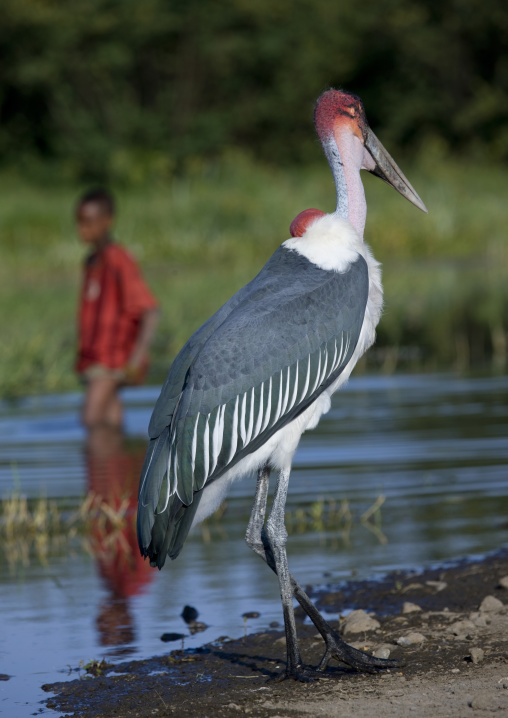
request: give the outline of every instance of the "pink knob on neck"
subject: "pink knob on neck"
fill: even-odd
[[[290,233],[292,237],[301,237],[314,222],[319,218],[325,215],[325,213],[318,209],[310,208],[299,213],[292,221],[290,227]]]

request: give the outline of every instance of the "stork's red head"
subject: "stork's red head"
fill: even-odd
[[[356,135],[364,143],[368,126],[364,108],[361,99],[353,94],[338,90],[330,89],[322,94],[318,99],[315,108],[314,119],[317,132],[321,140],[325,141],[340,128],[346,128]]]
[[[425,206],[407,179],[369,127],[361,99],[356,95],[339,90],[330,89],[323,93],[317,100],[314,117],[316,130],[322,143],[336,180],[340,172],[353,172],[360,168],[366,169],[387,182],[416,206],[426,212]],[[336,163],[343,168],[334,167]]]

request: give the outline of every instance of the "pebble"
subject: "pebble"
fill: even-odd
[[[439,592],[447,588],[447,583],[444,581],[436,581],[428,580],[430,581],[426,581],[426,585],[428,586],[436,589],[436,592]]]
[[[474,612],[469,615],[469,620],[477,627],[483,628],[487,626],[489,622],[484,615],[479,612]]]
[[[495,695],[493,696],[480,694],[474,697],[469,706],[474,710],[485,712],[497,712],[506,710],[506,705],[504,701],[501,702]]]
[[[422,588],[424,586],[420,583],[411,583],[401,589],[401,593],[405,593],[414,590],[418,590]]]
[[[343,634],[354,633],[359,633],[374,630],[380,627],[380,623],[375,619],[370,616],[362,609],[352,611],[343,621],[341,626]]]
[[[403,614],[407,614],[417,612],[421,612],[422,608],[416,604],[411,602],[404,602],[402,608],[402,612]]]
[[[482,601],[479,608],[480,612],[490,612],[494,613],[499,611],[504,608],[504,604],[498,599],[491,595],[487,595]]]
[[[500,588],[501,587],[505,589],[508,589],[508,576],[503,576],[499,581]]]
[[[475,624],[471,621],[466,619],[466,620],[457,621],[449,626],[448,631],[452,633],[457,636],[464,637],[464,638],[473,631],[475,631]]]
[[[177,633],[165,633],[161,635],[160,640],[164,642],[170,642],[180,640],[185,638],[185,634]]]
[[[187,623],[195,622],[199,615],[197,609],[189,605],[185,605],[182,611],[181,616],[183,620]]]
[[[377,658],[385,659],[389,659],[391,652],[391,648],[386,645],[382,645],[377,647],[373,650],[372,655]]]
[[[473,663],[473,664],[477,664],[484,660],[484,650],[478,647],[472,647],[470,653],[471,659]]]
[[[404,636],[400,637],[396,641],[398,645],[405,647],[412,645],[421,644],[426,640],[423,634],[416,632],[412,632]]]
[[[192,635],[196,633],[201,632],[207,629],[208,625],[203,622],[197,621],[193,621],[189,623],[189,630]]]

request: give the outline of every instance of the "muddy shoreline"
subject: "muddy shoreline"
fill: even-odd
[[[333,662],[317,680],[308,684],[274,680],[284,668],[285,644],[282,628],[233,640],[223,637],[197,650],[177,651],[147,660],[131,661],[105,668],[99,676],[45,685],[43,689],[56,695],[48,697],[47,705],[54,710],[80,718],[171,716],[255,716],[347,716],[371,715],[401,718],[412,714],[419,717],[508,715],[508,549],[479,561],[465,561],[420,573],[393,572],[380,581],[357,581],[311,593],[319,608],[336,615],[346,608],[363,609],[341,621],[340,630],[347,641],[358,648],[405,662],[402,667],[374,675],[358,674]],[[323,653],[323,641],[313,626],[303,624],[301,613],[297,610],[302,653],[306,665],[316,666]]]

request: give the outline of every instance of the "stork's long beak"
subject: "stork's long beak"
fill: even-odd
[[[375,168],[369,171],[382,179],[394,188],[414,205],[423,211],[427,213],[427,209],[417,193],[397,165],[393,159],[383,146],[371,129],[367,128],[366,138],[364,143],[375,162]]]

